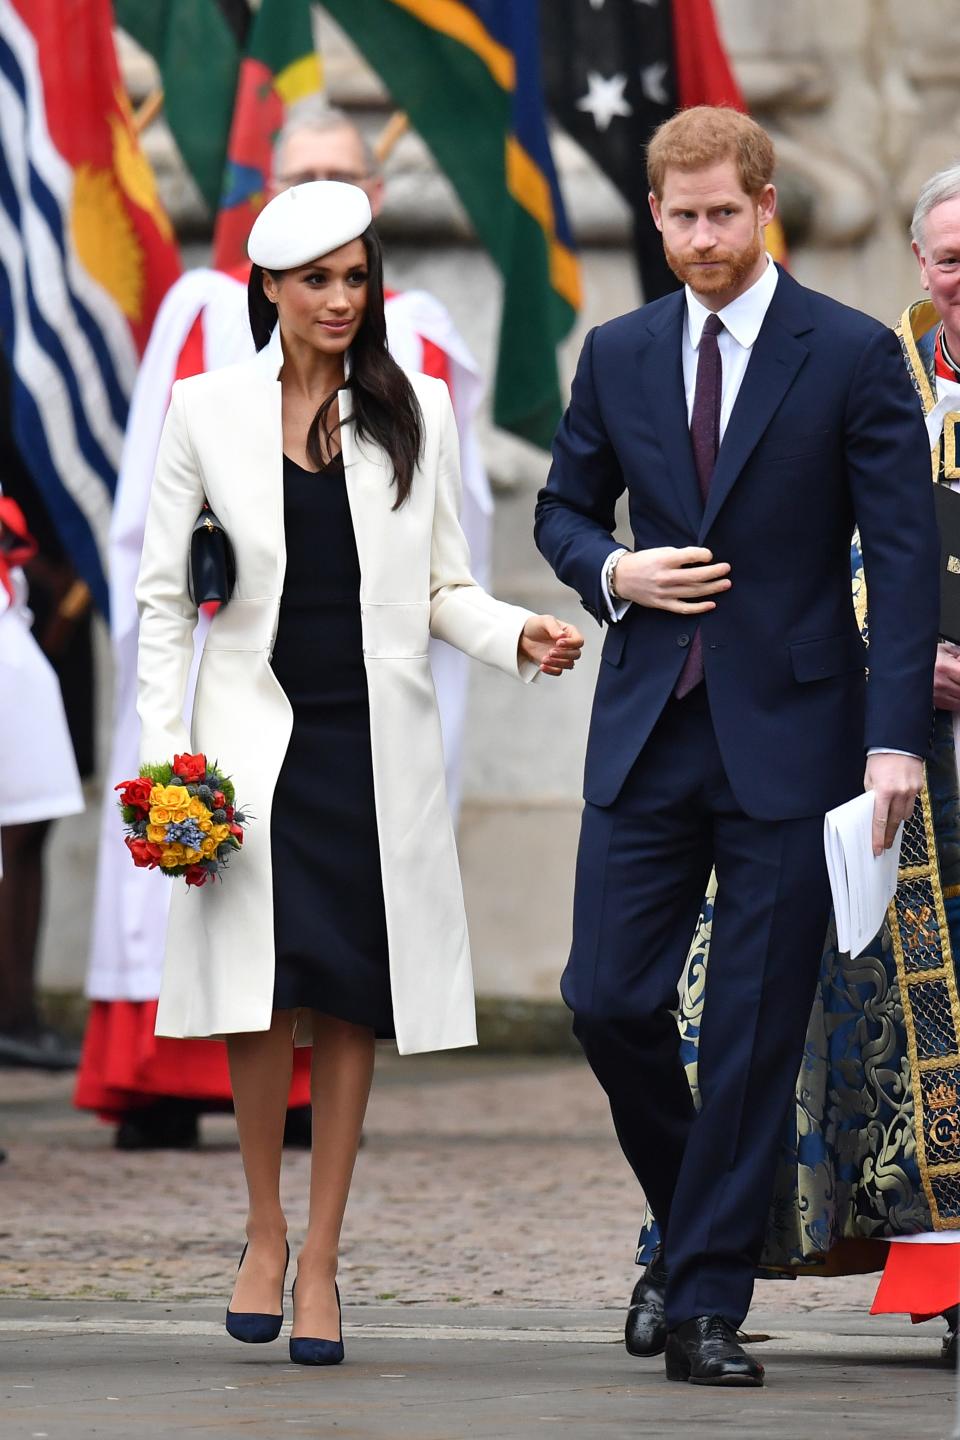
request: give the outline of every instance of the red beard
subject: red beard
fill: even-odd
[[[738,252],[715,250],[704,256],[692,251],[674,251],[664,242],[665,257],[670,268],[682,284],[688,284],[694,292],[703,295],[714,295],[736,290],[753,269],[764,248],[763,232],[758,231],[746,249]],[[710,269],[696,262],[711,261]]]

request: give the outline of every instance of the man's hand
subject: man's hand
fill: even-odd
[[[616,564],[612,578],[617,597],[648,607],[683,614],[697,614],[713,610],[716,602],[706,597],[728,590],[732,584],[729,578],[730,566],[725,563],[712,564],[713,556],[708,549],[690,546],[681,548],[669,547],[655,548],[625,553]]]
[[[877,753],[868,757],[864,780],[864,790],[874,792],[875,800],[872,836],[873,854],[878,856],[892,845],[898,825],[910,815],[923,782],[923,762],[915,757],[889,753]]]
[[[955,646],[941,643],[938,647],[934,679],[933,697],[936,708],[955,712],[960,711],[960,653]]]

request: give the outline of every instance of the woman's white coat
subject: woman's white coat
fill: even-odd
[[[208,1036],[263,1030],[270,1025],[274,977],[273,894],[270,829],[273,794],[292,730],[292,709],[270,666],[285,572],[279,332],[255,360],[176,383],[159,450],[137,590],[140,624],[138,687],[142,762],[159,762],[185,750],[202,751],[235,779],[238,802],[254,816],[224,881],[189,890],[178,880],[170,912],[156,1033],[169,1037]],[[470,1045],[476,1040],[472,971],[455,840],[446,800],[440,727],[427,650],[430,634],[512,675],[530,680],[537,668],[518,664],[518,640],[530,612],[495,600],[474,583],[459,519],[459,467],[457,429],[445,384],[429,377],[409,376],[423,413],[425,442],[409,500],[396,511],[389,463],[378,447],[355,436],[348,388],[339,392],[342,450],[361,573],[360,604],[369,700],[372,756],[396,1036],[401,1054]],[[191,734],[181,719],[197,614],[186,589],[190,532],[205,497],[235,546],[237,577],[233,598],[213,619],[199,668]]]

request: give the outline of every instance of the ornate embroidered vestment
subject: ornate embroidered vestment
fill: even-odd
[[[941,773],[940,826],[935,821],[937,754],[949,750],[945,733],[937,739],[922,794],[905,832],[898,889],[888,920],[902,1001],[914,1103],[914,1127],[918,1167],[935,1229],[960,1229],[960,1016],[955,949],[945,905],[960,896],[960,868],[957,851],[957,773]],[[896,328],[909,372],[927,415],[938,402],[933,354],[938,318],[931,301],[925,299],[907,308]],[[960,480],[956,451],[956,428],[960,413],[948,414],[931,456],[934,483]],[[937,711],[935,729],[953,735],[952,716]]]

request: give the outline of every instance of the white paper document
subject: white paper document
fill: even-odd
[[[824,840],[826,861],[834,905],[839,950],[855,957],[862,953],[881,928],[888,906],[896,893],[903,824],[898,827],[892,846],[876,858],[872,849],[872,829],[875,798],[872,792],[866,792],[827,813],[824,823]]]

